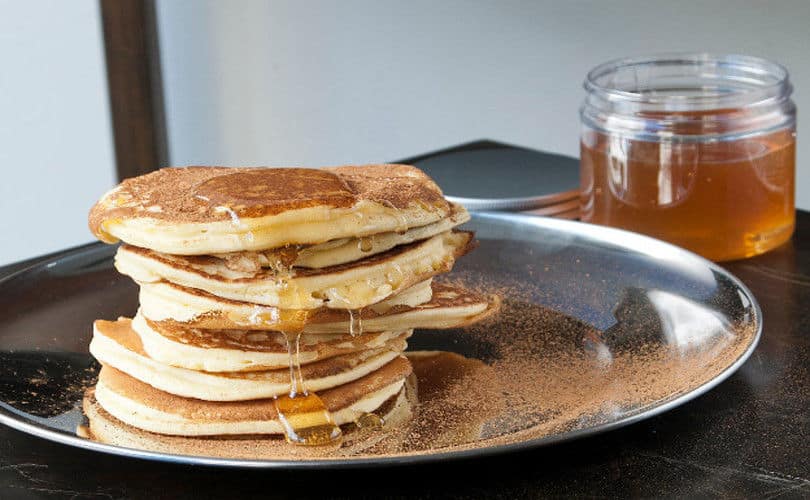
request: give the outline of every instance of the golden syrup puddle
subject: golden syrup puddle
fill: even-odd
[[[374,413],[366,412],[363,413],[354,420],[356,427],[360,429],[372,429],[374,430],[383,428],[385,424],[385,420],[380,416]]]

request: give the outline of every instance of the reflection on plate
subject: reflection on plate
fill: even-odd
[[[133,314],[137,303],[135,285],[111,269],[112,248],[98,245],[73,252],[0,280],[0,421],[24,431],[76,446],[125,455],[184,462],[229,465],[306,467],[417,462],[451,457],[477,455],[552,443],[617,427],[667,410],[702,393],[732,373],[753,350],[761,329],[760,311],[749,291],[722,269],[688,252],[643,236],[574,222],[505,214],[478,214],[468,226],[477,232],[481,246],[458,264],[452,277],[482,291],[499,293],[505,300],[499,316],[465,330],[417,331],[410,342],[416,377],[411,392],[392,404],[392,423],[387,433],[370,435],[357,432],[342,449],[326,453],[302,453],[268,440],[210,441],[196,447],[180,446],[179,442],[136,433],[112,446],[75,435],[84,418],[81,409],[85,388],[92,384],[98,367],[87,352],[92,320]]]

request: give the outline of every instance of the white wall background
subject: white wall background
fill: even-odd
[[[95,200],[114,183],[114,159],[98,2],[94,0],[76,0],[69,2],[53,0],[0,1],[0,151],[0,265],[94,240],[86,226],[87,212]]]
[[[632,0],[501,1],[415,0],[404,2],[363,0],[327,1],[243,1],[236,3],[215,1],[160,1],[158,7],[171,158],[174,164],[327,164],[391,160],[479,138],[490,138],[578,156],[578,107],[584,95],[580,85],[588,69],[608,59],[646,53],[701,50],[746,53],[779,60],[791,70],[796,89],[795,98],[801,114],[810,112],[810,0],[716,0],[712,1]],[[800,129],[797,190],[799,206],[810,209],[810,136],[804,137]]]

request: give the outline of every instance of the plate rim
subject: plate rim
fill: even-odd
[[[726,380],[746,362],[758,345],[763,331],[763,317],[761,307],[750,289],[736,276],[721,266],[690,251],[651,237],[625,230],[576,221],[504,212],[474,212],[471,219],[492,219],[519,222],[576,234],[587,234],[601,240],[628,248],[638,253],[653,256],[653,249],[665,249],[689,259],[695,259],[726,277],[745,294],[753,309],[756,331],[744,352],[715,377],[687,392],[665,402],[613,421],[592,427],[516,442],[489,446],[422,453],[416,452],[393,456],[356,458],[346,457],[305,460],[240,459],[164,453],[105,444],[21,420],[5,407],[0,406],[0,423],[16,430],[54,442],[83,449],[125,457],[171,463],[220,467],[283,469],[345,469],[424,464],[463,459],[481,458],[534,449],[612,431],[665,413],[705,394]],[[114,248],[99,242],[47,255],[0,277],[0,286],[14,278],[35,268],[86,252]]]
[[[558,203],[567,202],[578,198],[580,193],[579,187],[569,190],[537,196],[506,198],[476,198],[446,194],[445,196],[448,201],[461,204],[470,211],[484,212],[497,211],[510,211],[514,210],[519,211],[548,207]]]

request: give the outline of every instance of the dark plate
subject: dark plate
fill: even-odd
[[[637,234],[569,221],[505,214],[475,214],[469,228],[477,231],[481,247],[458,262],[454,275],[479,288],[499,291],[504,297],[504,309],[494,321],[465,331],[416,332],[410,348],[453,351],[486,362],[490,375],[487,389],[499,399],[482,416],[476,435],[404,449],[396,453],[303,460],[250,460],[169,454],[111,446],[76,436],[75,429],[84,419],[79,406],[85,386],[92,384],[97,366],[87,352],[93,319],[132,315],[137,307],[136,286],[111,268],[112,247],[100,245],[73,250],[0,279],[0,421],[25,432],[77,447],[128,456],[189,463],[257,467],[329,467],[411,463],[490,454],[551,444],[605,431],[659,414],[698,396],[724,380],[745,361],[755,347],[761,331],[761,313],[753,296],[736,278],[714,264],[679,248]],[[449,417],[430,430],[451,432],[458,422]],[[451,403],[455,395],[440,395]]]
[[[468,210],[477,211],[495,210],[512,211],[521,211],[549,206],[578,198],[580,184],[579,177],[579,159],[571,157],[493,142],[482,141],[403,160],[403,162],[415,165],[424,171],[441,186],[448,199],[464,205]]]

